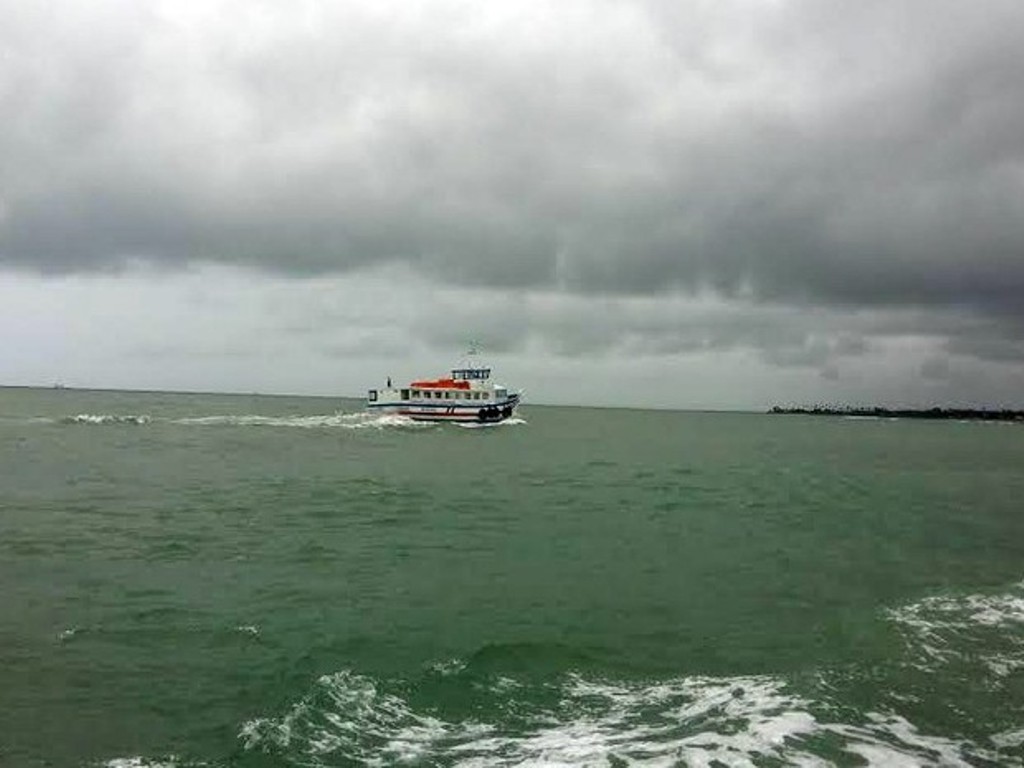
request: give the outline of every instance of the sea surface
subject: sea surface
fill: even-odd
[[[418,424],[364,413],[357,400],[0,388],[0,765],[141,768],[201,766],[691,766],[1024,765],[1024,429],[1022,425],[525,406],[511,423],[484,428]]]

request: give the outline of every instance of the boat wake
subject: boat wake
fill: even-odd
[[[253,427],[315,429],[376,430],[391,429],[414,430],[432,429],[446,426],[442,423],[419,421],[400,414],[364,412],[338,412],[333,414],[276,416],[251,414],[213,415],[185,417],[158,417],[145,414],[92,414],[86,413],[54,419],[43,419],[42,423],[53,423],[78,426],[129,426],[166,425],[212,427]],[[472,429],[524,425],[526,421],[518,416],[498,422],[490,423],[455,423],[459,428]]]
[[[513,417],[496,422],[467,422],[465,423],[455,422],[455,426],[464,429],[489,429],[498,427],[526,425],[528,423],[520,417],[513,416]]]
[[[352,413],[339,412],[334,414],[322,415],[267,416],[261,415],[220,415],[172,419],[170,423],[180,425],[203,426],[259,427],[315,429],[381,429],[394,428],[411,429],[429,426],[398,415],[366,413],[362,412]]]
[[[215,415],[170,418],[131,414],[119,415],[86,413],[49,420],[63,425],[90,426],[131,426],[164,425],[211,427],[254,427],[320,429],[419,429],[432,427],[436,425],[417,421],[400,415],[357,412],[353,413],[338,412],[333,414],[272,416],[251,414]]]
[[[92,414],[84,413],[57,419],[57,423],[71,425],[108,426],[115,426],[128,425],[137,426],[149,424],[152,420],[148,415],[138,415]]]

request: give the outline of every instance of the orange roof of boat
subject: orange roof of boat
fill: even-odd
[[[461,380],[457,380],[450,378],[441,378],[443,379],[414,381],[409,385],[413,387],[430,388],[453,389],[465,390],[470,389],[470,385],[468,381]]]

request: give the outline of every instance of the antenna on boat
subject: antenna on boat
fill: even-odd
[[[470,340],[467,345],[467,349],[460,361],[459,367],[452,371],[454,378],[458,378],[486,380],[489,376],[490,370],[481,367],[482,364],[479,359],[481,344],[476,340]]]

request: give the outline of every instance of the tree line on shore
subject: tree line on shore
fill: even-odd
[[[925,409],[903,408],[896,409],[878,406],[839,406],[825,405],[784,407],[775,405],[768,412],[772,414],[790,414],[859,417],[890,418],[908,418],[950,420],[1017,421],[1024,421],[1024,410],[975,408],[951,408],[933,407]]]

